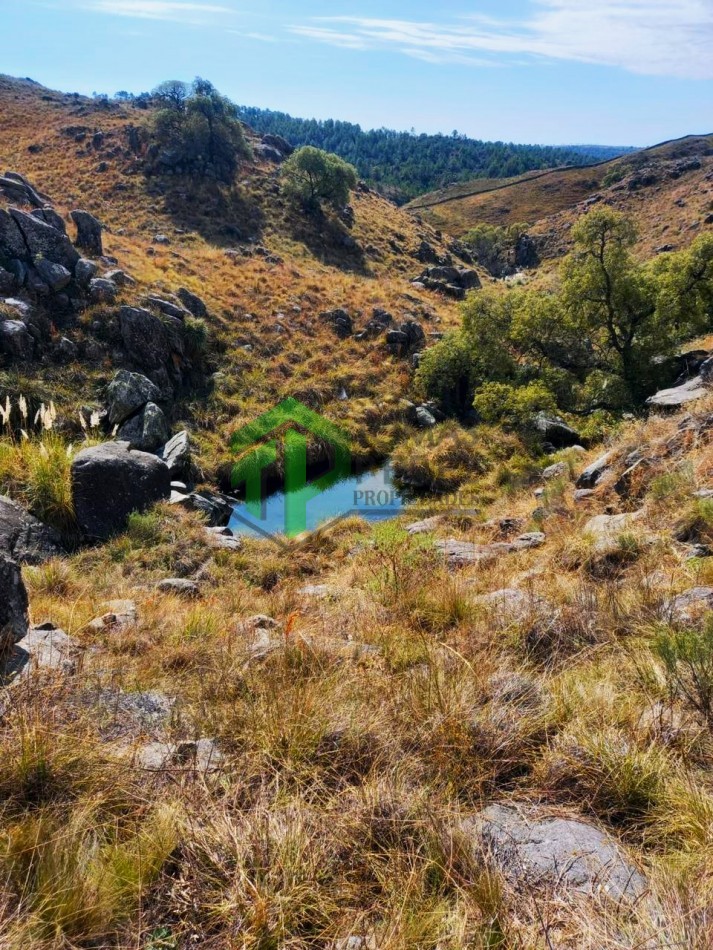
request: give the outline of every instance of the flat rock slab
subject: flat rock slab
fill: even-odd
[[[196,583],[187,579],[177,578],[169,578],[158,582],[157,589],[164,593],[174,594],[189,599],[200,597],[200,588]]]
[[[512,588],[506,588],[487,594],[481,595],[473,599],[473,605],[493,615],[495,621],[508,623],[517,622],[541,610],[545,603],[542,599],[534,596],[524,591]]]
[[[110,630],[115,632],[127,627],[134,626],[138,621],[138,610],[134,601],[122,599],[107,602],[104,606],[105,612],[90,622],[88,626],[91,630],[98,632]]]
[[[544,534],[537,532],[523,535],[510,542],[498,542],[487,544],[460,541],[453,539],[436,543],[436,549],[443,553],[449,565],[455,567],[486,563],[505,555],[538,547],[544,543],[546,539]]]
[[[591,536],[593,540],[593,553],[600,557],[608,557],[615,554],[620,548],[620,539],[626,535],[633,535],[639,543],[648,544],[655,542],[655,537],[641,527],[641,522],[645,514],[643,509],[635,512],[612,515],[599,515],[590,519],[584,527],[583,534]]]
[[[405,529],[409,535],[417,535],[430,532],[436,530],[443,521],[443,516],[437,515],[407,525]]]
[[[532,809],[522,809],[511,806],[493,805],[463,823],[462,829],[479,852],[484,852],[501,873],[516,887],[547,886],[558,892],[573,891],[586,894],[605,894],[615,901],[633,901],[645,894],[648,889],[647,880],[628,859],[611,836],[579,818],[549,816]]]

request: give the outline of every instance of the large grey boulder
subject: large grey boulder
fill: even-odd
[[[120,370],[116,374],[108,386],[106,394],[107,399],[109,424],[114,425],[119,425],[137,412],[149,402],[156,402],[160,400],[160,392],[157,386],[141,374]]]
[[[26,259],[28,255],[28,249],[21,232],[16,222],[6,210],[0,208],[0,260],[4,260],[7,262],[14,259]]]
[[[696,401],[710,394],[711,390],[701,377],[696,377],[680,386],[660,391],[647,400],[647,404],[653,408],[663,410],[674,410],[691,402]]]
[[[80,258],[75,267],[75,280],[83,287],[87,287],[98,272],[98,266],[92,261],[85,258]]]
[[[664,606],[664,617],[672,622],[693,624],[698,622],[705,616],[713,611],[713,587],[695,587],[677,595],[666,602]]]
[[[38,257],[62,266],[72,273],[80,257],[68,237],[56,228],[33,216],[12,207],[10,214],[21,232],[25,245],[24,254],[17,256],[34,261]]]
[[[13,361],[24,363],[32,360],[34,347],[33,340],[25,323],[19,320],[0,320],[0,351]]]
[[[119,315],[120,329],[125,350],[130,358],[139,365],[147,369],[156,369],[165,365],[170,355],[169,335],[163,322],[156,316],[146,309],[125,306],[120,308]]]
[[[478,815],[464,821],[460,829],[471,842],[478,857],[484,856],[514,887],[529,891],[533,886],[551,888],[561,896],[572,891],[588,895],[605,895],[617,902],[638,900],[648,891],[648,885],[645,877],[626,856],[618,844],[610,835],[591,824],[575,817],[551,816],[540,810],[493,804]]]
[[[123,528],[131,512],[144,510],[159,501],[170,497],[170,473],[168,467],[154,455],[138,451],[131,451],[127,442],[110,442],[81,451],[74,459],[71,469],[73,498],[77,522],[82,532],[87,538],[105,540]]]
[[[154,452],[170,438],[170,427],[162,410],[154,402],[148,402],[140,412],[129,419],[122,425],[118,432],[118,439],[129,443],[132,449],[138,449],[145,452]]]
[[[17,642],[2,671],[4,676],[14,678],[25,677],[35,670],[40,670],[71,674],[77,671],[81,651],[77,643],[62,630],[51,623],[45,623],[30,629],[26,636]]]
[[[4,173],[0,178],[0,191],[10,202],[18,202],[22,204],[27,204],[35,208],[42,208],[47,199],[36,190],[25,177],[17,173],[9,171]]]
[[[75,241],[76,246],[83,249],[91,255],[99,257],[103,255],[102,238],[102,227],[99,221],[92,215],[88,212],[80,210],[73,210],[70,215],[77,228],[77,237]]]
[[[112,281],[105,278],[95,277],[90,280],[89,285],[89,295],[91,303],[111,303],[115,301],[118,292],[116,284]]]
[[[0,652],[9,650],[19,641],[25,637],[28,631],[28,599],[19,565],[4,554],[0,553]]]
[[[60,535],[55,530],[39,521],[27,512],[18,504],[6,496],[0,496],[0,552],[20,563],[37,564],[64,553]]]

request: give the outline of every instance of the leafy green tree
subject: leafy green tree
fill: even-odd
[[[299,149],[289,157],[282,167],[282,180],[285,193],[299,200],[307,207],[315,209],[325,204],[336,209],[342,208],[348,203],[350,192],[356,187],[358,180],[356,169],[336,155],[325,152],[313,147],[306,146]]]
[[[459,416],[465,415],[472,407],[472,402],[479,375],[475,352],[463,333],[450,333],[436,345],[423,353],[415,378],[415,385],[425,398],[436,400],[443,410],[450,415]]]
[[[250,152],[236,108],[228,99],[220,94],[208,81],[199,78],[189,87],[177,81],[162,83],[152,94],[161,106],[154,116],[152,134],[154,147],[151,152],[151,170],[158,171],[167,168],[206,178],[211,177],[227,183],[232,182],[240,160],[249,156]]]

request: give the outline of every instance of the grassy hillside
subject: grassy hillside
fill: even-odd
[[[694,232],[710,213],[710,186],[708,177],[713,167],[713,136],[692,136],[596,165],[534,173],[502,183],[479,180],[417,199],[409,207],[430,223],[460,237],[479,223],[497,224],[526,223],[533,225],[561,213],[580,214],[587,200],[599,194],[614,207],[628,211],[637,218],[646,237],[645,251],[650,251],[657,243],[672,243],[684,245],[687,241],[686,231]],[[565,219],[551,226],[562,235]],[[699,161],[701,166],[678,170]],[[548,228],[544,222],[537,233]]]
[[[430,343],[462,320],[454,301],[410,283],[429,255],[457,254],[449,239],[365,188],[352,194],[353,214],[308,214],[285,199],[274,163],[246,158],[233,185],[146,175],[145,155],[130,145],[151,115],[144,110],[54,93],[28,82],[0,78],[0,153],[4,168],[23,174],[48,196],[74,239],[71,209],[91,210],[105,225],[103,271],[118,266],[130,275],[113,303],[95,301],[68,317],[55,295],[32,301],[48,338],[39,353],[0,371],[0,488],[46,521],[77,516],[71,466],[78,450],[112,438],[112,428],[87,412],[105,406],[105,386],[127,357],[115,329],[119,307],[185,288],[207,304],[200,384],[179,393],[171,421],[196,440],[199,477],[215,487],[234,431],[288,395],[303,401],[346,429],[362,460],[392,453],[396,471],[452,494],[424,494],[397,519],[375,526],[355,518],[281,545],[209,531],[204,515],[167,500],[136,513],[107,540],[38,549],[41,525],[13,531],[13,505],[0,497],[0,946],[5,950],[525,950],[657,950],[713,946],[713,473],[708,335],[695,343],[702,351],[673,363],[701,367],[693,399],[680,409],[609,415],[586,443],[558,451],[516,428],[449,421],[418,431],[403,397],[414,396],[414,363],[390,350],[383,335],[340,338],[322,311],[342,307],[360,331],[378,307],[419,322]],[[697,151],[702,165],[677,179],[691,205],[669,208],[669,178],[658,195],[657,213],[667,220],[710,199],[700,178],[710,158]],[[546,366],[523,347],[537,334],[525,328],[510,358],[537,382]],[[559,342],[545,297],[529,327]],[[506,354],[495,345],[474,355],[495,370]],[[17,331],[17,304],[2,304],[0,317]],[[494,281],[487,299],[507,300],[508,288]],[[31,631],[18,642],[7,610]],[[649,216],[654,200],[643,191],[639,206]]]

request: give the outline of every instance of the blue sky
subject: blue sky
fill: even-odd
[[[148,90],[163,79],[205,77],[237,102],[283,110],[298,116],[347,119],[371,127],[451,132],[454,128],[478,138],[547,143],[649,144],[692,132],[713,132],[713,0],[340,0],[0,0],[0,19],[6,39],[0,54],[0,72],[30,77],[54,88],[85,93]]]

